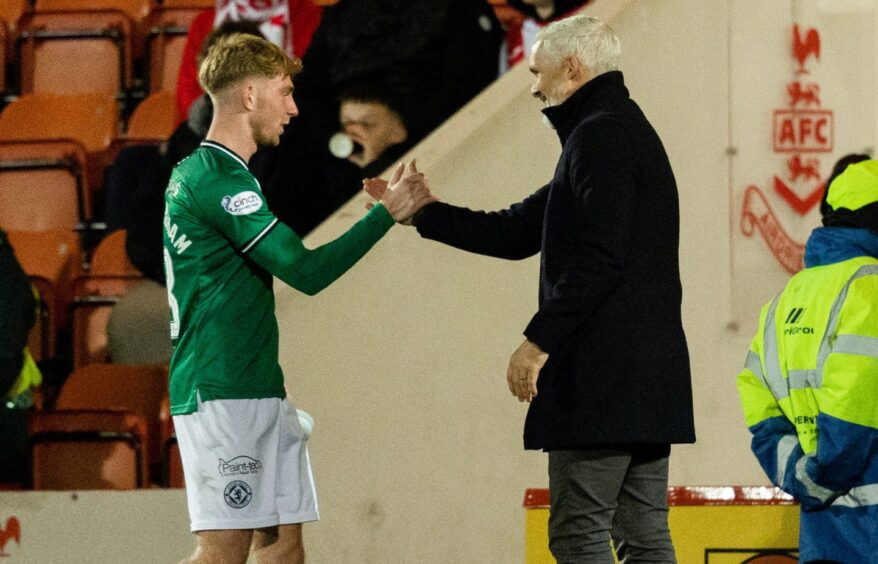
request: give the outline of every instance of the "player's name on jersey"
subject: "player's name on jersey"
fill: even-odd
[[[164,227],[170,242],[178,255],[183,253],[191,244],[192,242],[184,233],[180,232],[178,238],[178,231],[180,231],[177,224],[171,222],[170,216],[166,209],[164,217]]]

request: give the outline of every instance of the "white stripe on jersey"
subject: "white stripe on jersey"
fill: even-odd
[[[201,146],[215,149],[221,151],[230,156],[240,163],[244,168],[248,168],[246,162],[237,154],[218,143],[206,140],[201,142]]]
[[[242,253],[246,253],[254,247],[275,225],[279,221],[276,217],[272,222],[265,227],[246,247],[241,250]]]

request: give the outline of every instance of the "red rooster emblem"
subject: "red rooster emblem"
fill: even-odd
[[[5,548],[9,540],[14,540],[16,544],[20,544],[20,525],[18,520],[15,517],[11,517],[7,520],[4,528],[0,529],[0,557],[10,556],[5,552]]]
[[[820,55],[820,38],[817,30],[809,27],[803,39],[798,24],[794,24],[793,29],[793,54],[799,65],[797,73],[806,75],[808,71],[805,69],[804,65],[809,56],[814,55],[819,61]]]

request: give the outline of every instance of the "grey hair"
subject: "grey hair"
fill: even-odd
[[[618,69],[621,55],[621,44],[613,30],[600,19],[592,16],[576,15],[552,23],[541,29],[536,38],[541,44],[542,49],[558,62],[570,55],[576,56],[580,62],[597,75]]]

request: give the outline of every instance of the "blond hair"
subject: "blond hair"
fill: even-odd
[[[301,69],[301,62],[297,59],[292,59],[281,49],[267,40],[243,33],[234,33],[219,39],[211,48],[200,65],[198,79],[203,89],[212,96],[216,96],[229,87],[247,78],[256,77],[273,78],[279,75],[294,77]]]

